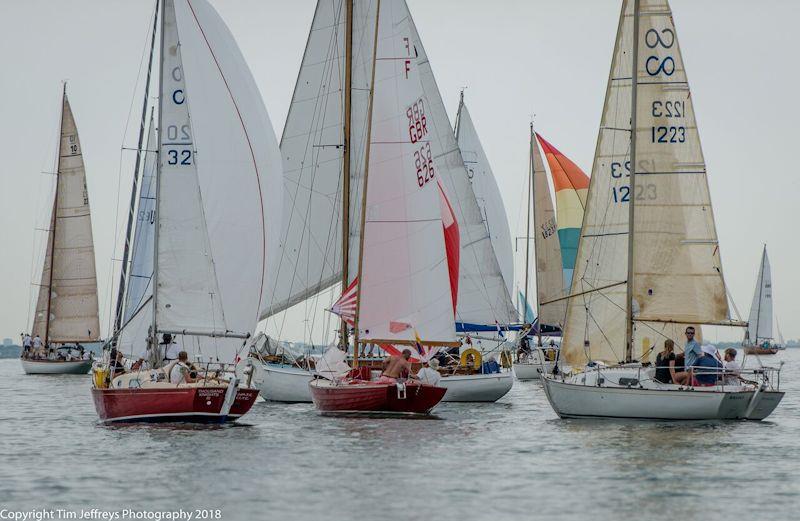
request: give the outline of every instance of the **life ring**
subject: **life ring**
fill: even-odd
[[[471,355],[474,361],[474,368],[477,369],[481,367],[482,363],[482,355],[477,349],[473,348],[469,348],[460,354],[460,366],[464,367],[468,367],[468,361]]]

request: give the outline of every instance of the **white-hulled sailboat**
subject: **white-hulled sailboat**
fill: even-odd
[[[781,346],[775,343],[773,335],[773,305],[771,271],[766,245],[764,245],[761,262],[749,316],[748,325],[742,345],[746,354],[763,355],[776,354]]]
[[[97,371],[92,393],[98,414],[103,421],[181,421],[220,422],[237,419],[251,408],[259,391],[242,385],[232,371],[246,340],[255,327],[261,306],[268,301],[266,280],[277,248],[276,224],[280,222],[281,205],[279,152],[268,115],[257,87],[231,33],[207,0],[163,0],[156,10],[152,39],[160,32],[157,128],[151,126],[147,149],[142,150],[149,83],[148,75],[138,146],[144,157],[140,186],[134,185],[125,243],[125,261],[130,253],[130,267],[124,262],[117,313],[118,328],[110,342],[117,353],[137,362],[124,374],[108,374],[109,364]],[[171,373],[176,363],[173,352],[180,350],[188,352],[192,378],[176,381]],[[133,219],[137,224],[133,244],[128,248]]]
[[[643,364],[653,348],[667,338],[678,340],[685,324],[743,325],[731,320],[703,157],[690,92],[670,7],[666,0],[624,0],[618,30],[571,292],[567,299],[567,313],[561,350],[562,374],[541,379],[549,402],[560,417],[638,418],[645,419],[762,419],[772,412],[784,395],[775,386],[772,371],[762,370],[752,376],[760,381],[755,386],[735,378],[732,385],[727,377],[708,387],[659,383],[654,377],[654,367]]]
[[[43,340],[40,348],[23,351],[21,361],[24,371],[28,374],[87,374],[92,364],[91,354],[81,348],[80,343],[97,342],[100,338],[96,273],[89,201],[81,146],[76,125],[67,96],[65,83],[62,95],[62,106],[56,174],[55,193],[50,221],[46,250],[32,331],[32,335]]]

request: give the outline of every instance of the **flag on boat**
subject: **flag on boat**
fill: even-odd
[[[589,185],[589,177],[574,163],[536,132],[537,138],[548,162],[556,198],[557,226],[557,232],[560,244],[564,282],[564,287],[567,293],[571,285],[583,217]]]

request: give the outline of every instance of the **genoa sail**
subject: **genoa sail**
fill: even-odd
[[[455,131],[457,141],[474,195],[480,210],[502,278],[505,283],[505,294],[500,287],[495,287],[498,293],[491,299],[497,302],[504,302],[506,306],[496,306],[507,310],[505,295],[513,295],[514,270],[511,235],[506,215],[506,211],[498,185],[467,106],[463,99],[463,91],[456,119],[457,123]],[[494,317],[490,309],[489,313],[484,313],[482,323],[494,323]],[[492,269],[492,264],[483,267],[484,272]],[[486,274],[492,277],[497,277],[494,272]]]
[[[769,260],[765,246],[763,250],[762,257],[751,307],[748,321],[747,338],[751,344],[756,345],[763,340],[773,340],[773,305],[771,272]]]
[[[74,117],[66,93],[63,93],[56,194],[51,218],[48,241],[32,333],[52,343],[97,341],[100,337],[96,272],[90,210],[82,150]]]

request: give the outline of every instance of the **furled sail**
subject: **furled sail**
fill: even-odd
[[[771,272],[767,251],[765,246],[763,250],[761,263],[749,315],[747,335],[749,342],[753,344],[758,344],[760,340],[769,340],[773,339],[773,306]]]
[[[535,250],[536,283],[540,325],[560,326],[564,322],[566,307],[566,300],[555,300],[564,297],[564,273],[562,257],[563,251],[560,245],[556,215],[547,179],[547,173],[537,141],[532,133],[530,142],[532,167],[533,201],[526,202],[533,205],[533,235]]]
[[[223,336],[253,332],[259,311],[267,299],[267,275],[275,265],[278,241],[275,225],[280,222],[281,206],[281,171],[279,151],[269,119],[254,80],[228,28],[206,0],[164,0],[162,19],[159,151],[156,210],[155,321],[159,331],[186,331],[186,335],[198,335],[193,343],[199,354],[231,363],[242,341],[235,338],[211,338],[205,335]]]
[[[46,252],[32,333],[53,343],[97,341],[100,337],[96,273],[89,201],[81,146],[76,125],[66,93],[63,94],[56,193],[51,220]]]
[[[440,174],[439,179],[453,207],[461,238],[457,321],[475,324],[511,323],[517,321],[517,313],[500,265],[503,253],[498,254],[493,246],[490,232],[478,202],[448,116],[433,74],[430,63],[405,1],[391,3],[393,9],[404,10],[412,32],[408,52],[415,60],[418,69],[424,97],[426,122],[431,150]]]
[[[589,184],[589,179],[582,170],[541,136],[537,132],[536,137],[541,146],[549,165],[556,199],[557,225],[563,271],[563,282],[564,294],[568,293],[571,285],[580,234]]]
[[[509,295],[513,294],[514,267],[512,241],[506,211],[498,185],[480,140],[467,106],[464,102],[462,93],[457,119],[456,132],[456,137],[474,194],[484,220],[499,267]]]
[[[663,336],[676,336],[685,323],[716,323],[728,321],[728,307],[704,163],[689,88],[669,5],[666,0],[640,0],[637,69],[632,71],[634,14],[634,2],[626,0],[623,4],[579,248],[567,316],[566,335],[562,346],[565,360],[573,366],[594,358],[615,363],[626,358],[627,284],[632,283],[631,315],[636,322],[631,348],[634,358],[645,352]],[[630,187],[631,118],[634,122],[635,158],[635,185]],[[627,280],[629,239],[632,243],[632,282]],[[629,201],[634,200],[634,222],[629,222]],[[632,116],[630,105],[636,88],[636,116]],[[629,223],[634,232],[629,238]]]
[[[405,4],[402,0],[380,2],[369,150],[357,323],[361,341],[384,340],[414,342],[417,334],[424,341],[455,341],[455,331],[453,303],[446,250],[438,181],[442,175],[432,149],[433,128],[429,125],[430,109],[426,104],[413,44],[413,29]]]

